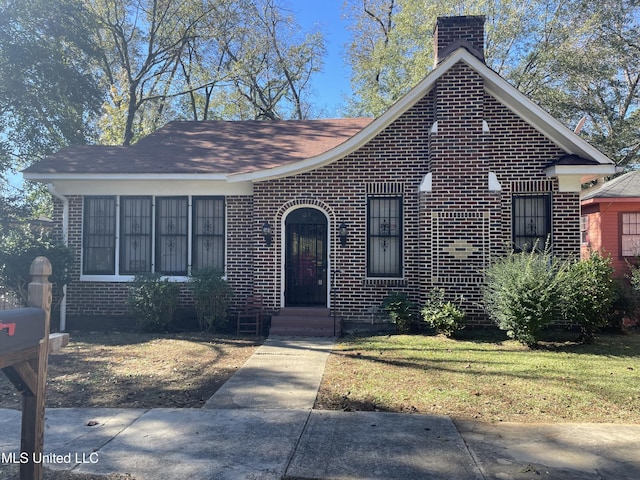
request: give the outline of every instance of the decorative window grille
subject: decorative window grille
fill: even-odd
[[[89,196],[84,198],[83,269],[83,275],[133,275],[146,272],[154,272],[176,276],[188,275],[190,269],[213,267],[225,270],[225,197],[186,197],[121,196]]]
[[[151,271],[152,245],[152,197],[121,197],[120,202],[120,274],[135,274]]]
[[[171,275],[185,275],[189,272],[187,268],[188,258],[188,197],[156,197],[156,272]]]
[[[116,223],[116,198],[112,196],[97,196],[95,197],[86,197],[84,202],[83,249],[83,273],[88,274],[102,274],[111,275],[115,273],[115,245]]]
[[[199,197],[193,199],[193,230],[192,265],[194,269],[199,269],[207,267],[211,267],[224,270],[225,234],[225,206],[223,197]]]
[[[367,228],[368,246],[367,277],[402,277],[402,234],[403,230],[402,219],[402,197],[393,197],[389,196],[381,197],[369,196],[368,201],[368,215]]]
[[[544,194],[518,194],[514,195],[512,200],[513,236],[513,245],[515,251],[531,251],[532,249],[543,250],[551,240],[551,195],[546,193]]]

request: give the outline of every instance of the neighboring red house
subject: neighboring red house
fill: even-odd
[[[582,239],[581,254],[583,258],[588,257],[590,251],[597,251],[605,255],[610,255],[616,276],[621,277],[628,273],[628,262],[636,263],[640,255],[640,172],[632,171],[605,183],[599,188],[584,195],[581,202],[582,217],[581,222]]]
[[[424,80],[376,119],[352,119],[260,122],[172,122],[130,147],[83,146],[67,148],[24,170],[25,179],[49,184],[56,201],[56,218],[78,258],[62,315],[75,322],[102,316],[127,317],[126,284],[138,272],[159,272],[183,282],[191,269],[211,265],[223,268],[236,294],[236,308],[249,296],[262,295],[266,309],[304,327],[313,312],[331,313],[353,327],[377,321],[373,311],[391,291],[403,291],[420,305],[433,288],[443,288],[448,296],[464,294],[466,311],[475,322],[487,321],[480,301],[484,267],[509,244],[521,249],[549,239],[557,256],[578,256],[580,249],[580,183],[614,173],[614,162],[553,118],[484,63],[484,17],[439,18],[435,33],[436,65]]]

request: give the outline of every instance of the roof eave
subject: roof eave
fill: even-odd
[[[614,163],[609,164],[589,165],[555,165],[545,168],[545,173],[548,178],[558,178],[560,192],[580,192],[582,189],[582,184],[616,173],[616,167]]]
[[[81,173],[50,173],[22,172],[24,180],[27,180],[46,183],[54,181],[81,180],[138,180],[142,181],[155,180],[202,180],[227,181],[227,175],[219,173],[115,173],[93,173],[89,174]]]
[[[568,153],[592,159],[602,164],[613,164],[614,162],[596,148],[583,139],[568,128],[499,75],[476,58],[469,54],[462,60],[477,71],[484,77],[486,90],[513,112],[529,123],[537,130]]]

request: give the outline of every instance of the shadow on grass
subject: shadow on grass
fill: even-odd
[[[167,339],[180,340],[202,344],[210,344],[234,346],[239,346],[260,345],[264,342],[265,338],[261,337],[238,337],[234,335],[202,331],[172,333],[130,332],[111,331],[103,332],[69,331],[70,342],[80,342],[92,345],[119,346],[130,345],[136,345],[158,340],[163,340]]]

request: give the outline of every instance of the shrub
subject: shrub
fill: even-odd
[[[421,313],[424,322],[439,333],[443,334],[448,337],[452,337],[456,332],[464,328],[465,313],[453,302],[444,300],[444,289],[435,289],[430,292],[426,305],[422,308]]]
[[[194,271],[189,279],[192,289],[198,321],[201,329],[205,330],[224,331],[228,326],[228,319],[227,310],[233,294],[232,289],[224,279],[222,271],[218,269],[208,268]]]
[[[56,241],[50,233],[31,228],[27,225],[16,225],[10,230],[6,230],[5,234],[0,237],[0,282],[3,286],[14,294],[21,304],[26,306],[28,302],[28,285],[31,280],[30,267],[33,260],[40,255],[48,258],[52,266],[52,274],[48,279],[53,285],[55,297],[61,299],[62,287],[70,282],[70,276],[69,272],[74,260],[74,254],[72,249]]]
[[[553,322],[557,315],[560,295],[558,284],[561,272],[566,268],[566,264],[553,258],[548,251],[540,252],[530,252],[512,253],[494,262],[485,273],[485,286],[483,290],[484,305],[491,319],[512,338],[529,347],[535,346],[540,339],[542,329]]]
[[[589,343],[593,341],[595,333],[601,328],[607,325],[612,315],[612,307],[616,296],[614,283],[612,277],[613,269],[610,258],[604,257],[597,252],[592,252],[589,258],[571,263],[567,269],[562,272],[560,284],[561,292],[561,310],[564,320],[572,324],[577,324],[580,329],[582,342]]]
[[[166,331],[172,320],[177,307],[180,288],[178,284],[162,278],[161,274],[148,274],[136,275],[129,290],[128,302],[139,327],[146,331]]]
[[[411,329],[414,317],[415,304],[411,301],[405,293],[399,292],[392,292],[386,296],[382,304],[382,308],[389,316],[391,320],[396,326],[398,333],[408,333]]]

